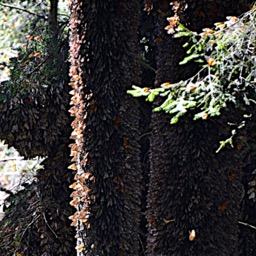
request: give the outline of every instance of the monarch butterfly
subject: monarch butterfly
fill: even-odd
[[[196,238],[196,233],[194,229],[191,231],[189,231],[189,240],[192,241]]]

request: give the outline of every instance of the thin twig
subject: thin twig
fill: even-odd
[[[10,195],[13,195],[13,192],[12,191],[7,189],[3,187],[0,187],[0,191],[3,192],[4,192]]]
[[[30,75],[35,72],[39,70],[42,65],[52,56],[48,55],[40,64],[35,67],[32,71],[27,74],[28,75]]]
[[[19,158],[8,158],[0,159],[0,162],[15,161],[18,160],[24,160],[24,158],[22,157]]]
[[[139,140],[140,139],[149,135],[153,135],[151,134],[154,132],[150,131],[148,132],[147,132],[139,136]]]
[[[249,227],[255,230],[256,230],[256,227],[247,223],[239,221],[238,223],[245,226]]]
[[[140,65],[146,69],[148,69],[154,72],[155,73],[156,73],[156,69],[155,69],[144,61],[141,60],[140,63]]]
[[[47,17],[44,16],[36,13],[34,13],[25,9],[20,7],[7,4],[0,3],[1,6],[13,9],[19,10],[30,14],[41,18],[45,20],[47,20]]]
[[[146,255],[144,246],[142,241],[140,235],[138,235],[138,238],[141,245],[143,255]]]
[[[51,227],[48,223],[48,222],[46,218],[45,213],[43,213],[43,216],[46,224],[51,231],[55,236],[58,240],[59,237],[58,236]]]
[[[27,226],[21,236],[20,241],[21,242],[24,236],[28,229],[40,216],[39,215],[35,217],[36,218],[32,220]]]

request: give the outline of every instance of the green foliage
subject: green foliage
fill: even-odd
[[[0,92],[0,103],[4,103],[15,97],[27,103],[37,102],[38,97],[43,97],[44,93],[57,79],[56,74],[58,74],[57,70],[62,63],[56,63],[58,54],[64,50],[65,52],[67,36],[66,30],[64,33],[60,33],[59,37],[56,41],[51,35],[49,28],[46,24],[43,24],[31,33],[32,34],[27,35],[26,43],[17,49],[18,54],[16,59],[14,57],[8,66],[10,70],[10,80],[5,83]],[[67,65],[64,62],[63,65]]]
[[[3,82],[9,80],[11,71],[9,67],[13,58],[16,58],[19,53],[22,46],[28,42],[28,35],[35,35],[36,33],[41,35],[39,32],[40,28],[47,26],[48,22],[48,14],[50,6],[50,1],[26,0],[19,1],[15,0],[10,1],[0,1],[0,17],[1,15],[0,24],[0,82]],[[67,24],[69,13],[66,0],[60,0],[58,7],[58,19],[60,26]]]
[[[29,30],[32,30],[40,24],[43,20],[39,16],[43,16],[43,12],[44,4],[37,4],[36,1],[19,1],[13,0],[11,1],[1,1],[0,6],[0,17],[1,15],[0,24],[0,80],[1,82],[9,79],[10,70],[8,68],[9,63],[9,59],[17,56],[17,48],[26,42],[26,38],[23,34],[27,34]],[[22,11],[23,9],[28,10],[32,13],[35,13],[35,15]]]
[[[230,103],[234,103],[238,107],[246,112],[246,107],[252,103],[256,103],[255,95],[256,85],[256,58],[255,54],[256,38],[256,29],[255,25],[256,17],[256,11],[254,7],[251,11],[247,12],[239,18],[235,17],[227,17],[227,21],[223,23],[219,22],[215,24],[215,29],[205,28],[200,34],[190,31],[182,25],[177,23],[176,33],[173,37],[189,37],[184,46],[187,50],[187,55],[179,65],[183,65],[191,61],[198,62],[201,68],[194,76],[187,80],[172,84],[168,82],[161,84],[160,88],[150,89],[133,86],[133,90],[127,92],[135,97],[145,96],[146,100],[151,102],[155,100],[156,96],[160,96],[164,99],[160,105],[155,107],[153,111],[164,111],[172,116],[171,123],[173,124],[178,122],[179,118],[190,110],[194,110],[194,119],[206,119],[209,117],[219,116],[222,109],[226,108]]]

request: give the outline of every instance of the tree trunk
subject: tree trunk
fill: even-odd
[[[243,168],[244,175],[242,180],[244,186],[242,206],[242,213],[240,225],[240,256],[251,256],[255,255],[256,249],[256,243],[255,245],[256,237],[256,230],[255,232],[256,222],[255,218],[256,214],[256,199],[255,195],[256,191],[256,145],[255,140],[256,136],[255,107],[253,107],[251,113],[253,113],[252,119],[247,125],[247,131],[244,135],[239,138],[240,143],[238,144],[238,148],[242,154],[244,167]]]
[[[33,207],[35,210],[35,217],[38,217],[33,226],[32,230],[35,236],[39,237],[39,245],[37,248],[33,243],[33,239],[30,243],[32,250],[29,255],[45,255],[49,256],[53,255],[68,256],[72,256],[76,254],[74,249],[75,245],[75,233],[70,224],[68,217],[74,212],[71,206],[68,204],[70,196],[70,191],[68,188],[72,178],[72,173],[67,169],[70,162],[68,147],[70,131],[69,127],[67,127],[67,131],[59,141],[59,144],[55,145],[48,158],[43,161],[44,168],[38,171],[37,177],[38,181],[35,187],[35,202]]]
[[[51,29],[53,33],[54,34],[56,35],[57,34],[58,26],[58,0],[51,0],[50,3],[49,21],[49,24]]]
[[[9,199],[10,205],[5,218],[0,222],[3,227],[0,234],[6,246],[0,248],[1,255],[13,255],[19,253],[26,255],[40,255],[49,256],[53,255],[66,256],[71,256],[75,254],[75,232],[70,226],[68,218],[73,212],[72,208],[69,204],[70,192],[68,187],[71,182],[72,172],[68,170],[70,159],[68,147],[71,130],[71,119],[68,112],[70,98],[68,84],[67,45],[65,41],[62,46],[57,40],[57,31],[54,31],[51,23],[52,30],[50,34],[51,43],[45,47],[49,56],[41,69],[48,72],[51,66],[51,78],[46,72],[46,79],[51,82],[46,89],[43,88],[44,80],[36,81],[32,79],[26,91],[27,98],[24,98],[24,91],[20,90],[17,91],[10,85],[2,89],[7,91],[6,102],[0,105],[1,130],[0,135],[1,139],[5,139],[9,146],[14,146],[24,158],[32,158],[36,156],[48,157],[43,162],[44,168],[37,171],[36,181]],[[56,10],[57,4],[51,12],[53,20],[57,22]],[[36,69],[35,73],[40,71]]]
[[[121,0],[103,1],[98,0],[88,1],[74,0],[71,4],[71,16],[70,23],[71,33],[70,40],[71,66],[70,70],[72,91],[73,96],[72,101],[73,106],[70,111],[72,115],[76,117],[72,124],[74,130],[72,134],[75,143],[71,145],[74,164],[70,168],[76,170],[75,183],[70,186],[76,190],[72,194],[73,199],[71,203],[78,210],[71,218],[77,229],[78,243],[77,247],[78,255],[100,255],[104,256],[125,255],[139,255],[139,235],[141,176],[139,141],[139,115],[137,102],[126,94],[126,90],[134,83],[139,83],[139,50],[138,37],[139,15],[139,1],[132,0],[128,1]]]
[[[50,142],[52,138],[47,138],[50,144],[41,146],[47,149],[47,158],[42,162],[43,168],[38,171],[36,180],[28,187],[14,196],[9,198],[9,202],[13,203],[8,207],[6,216],[1,222],[2,227],[0,236],[5,242],[6,246],[0,248],[1,255],[12,255],[16,251],[30,255],[41,255],[48,256],[52,255],[71,256],[75,253],[74,249],[75,245],[74,232],[70,225],[68,218],[73,212],[71,207],[68,202],[70,193],[68,187],[71,181],[72,172],[67,169],[70,163],[70,159],[68,151],[69,137],[71,132],[70,121],[67,108],[69,101],[68,88],[68,84],[61,79],[51,85],[57,90],[59,86],[63,86],[61,92],[54,96],[52,95],[53,89],[48,96],[55,108],[50,111],[42,114],[44,118],[55,116],[55,121],[60,118],[59,113],[63,117],[61,120],[62,124],[61,133],[58,138],[54,138],[54,146]],[[18,141],[20,145],[32,145],[30,149],[24,148],[18,151],[21,153],[25,153],[25,157],[29,157],[30,151],[33,157],[37,152],[32,141]],[[35,134],[33,126],[25,133]],[[21,105],[19,111],[23,111],[26,106]],[[51,98],[57,99],[61,98],[60,103],[56,102]],[[16,127],[22,127],[23,123],[18,123]],[[37,107],[32,110],[37,113]],[[46,135],[50,136],[50,129]],[[60,105],[65,107],[60,109]],[[38,143],[41,138],[37,138]],[[14,117],[10,116],[10,120]],[[45,119],[49,122],[51,120]],[[10,236],[10,229],[12,232]],[[56,113],[56,117],[53,113]]]
[[[226,149],[217,154],[215,152],[221,139],[228,137],[231,130],[224,125],[237,114],[230,108],[221,118],[203,121],[192,121],[191,115],[186,116],[180,120],[178,124],[171,126],[169,123],[170,117],[163,113],[156,113],[152,115],[152,125],[153,133],[151,141],[151,168],[148,198],[148,222],[149,228],[147,253],[151,256],[167,255],[184,256],[238,255],[238,225],[242,186],[241,181],[241,164],[238,152]],[[156,86],[167,81],[172,83],[189,78],[198,69],[191,64],[182,67],[178,65],[184,56],[184,52],[182,48],[182,40],[172,39],[163,29],[167,24],[166,19],[170,14],[168,1],[157,1],[154,6],[155,10],[158,14],[157,28],[158,32],[158,49]],[[183,23],[187,22],[190,28],[199,30],[203,27],[212,27],[214,22],[224,20],[226,15],[237,15],[242,10],[241,6],[246,8],[245,1],[206,1],[176,1],[180,5],[178,12]]]

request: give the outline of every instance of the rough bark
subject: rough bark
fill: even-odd
[[[72,173],[67,169],[70,162],[68,150],[69,138],[71,131],[67,108],[69,100],[67,85],[64,84],[62,92],[63,97],[61,102],[66,108],[66,114],[63,109],[64,118],[62,120],[62,133],[55,142],[49,149],[47,157],[41,164],[45,167],[38,171],[36,181],[14,196],[7,200],[12,204],[7,208],[5,217],[1,222],[1,231],[0,235],[1,239],[5,244],[0,250],[1,254],[13,255],[14,251],[18,251],[21,253],[32,255],[53,255],[70,256],[75,254],[74,250],[75,244],[73,231],[69,225],[68,217],[73,212],[68,203],[70,192],[68,188],[71,181]],[[24,147],[34,142],[25,140],[21,142]],[[27,132],[34,133],[33,126]],[[25,147],[20,153],[28,152]],[[16,125],[21,127],[22,125],[19,121]],[[23,110],[21,105],[21,109],[17,108],[18,112]],[[33,151],[32,157],[36,153]],[[31,156],[26,153],[26,157]]]
[[[8,85],[1,87],[1,93],[6,95],[0,105],[0,137],[10,146],[14,146],[22,156],[27,159],[37,156],[44,156],[48,157],[43,161],[44,169],[38,170],[36,180],[22,191],[8,199],[10,204],[6,211],[6,216],[1,222],[1,240],[5,242],[0,248],[1,255],[12,255],[16,253],[27,255],[41,255],[48,256],[53,255],[70,256],[75,254],[75,244],[74,231],[69,225],[68,217],[73,213],[72,207],[68,204],[70,193],[68,187],[71,181],[72,174],[67,168],[70,163],[68,146],[70,142],[71,124],[71,119],[68,112],[69,106],[68,66],[66,62],[67,54],[67,42],[57,42],[57,33],[53,35],[53,30],[50,38],[46,47],[49,55],[41,69],[35,70],[34,73],[41,72],[42,77],[39,81],[31,78],[34,74],[28,77],[29,84],[25,88],[10,81]],[[50,84],[45,87],[44,77]]]
[[[251,256],[255,254],[256,250],[256,243],[255,245],[256,237],[256,233],[254,228],[252,228],[256,226],[255,215],[256,217],[256,199],[255,195],[256,191],[256,148],[255,139],[256,135],[255,130],[256,130],[255,115],[255,108],[251,110],[252,115],[252,119],[247,125],[247,131],[244,135],[239,137],[239,141],[238,148],[242,154],[243,162],[243,182],[244,188],[243,195],[243,199],[241,207],[242,213],[240,227],[240,256]]]
[[[228,136],[230,129],[226,128],[224,124],[233,119],[236,114],[231,108],[219,119],[193,122],[191,116],[186,116],[174,126],[169,125],[170,118],[162,113],[152,114],[152,127],[153,133],[151,141],[151,153],[150,157],[151,165],[150,180],[148,198],[148,222],[149,228],[147,253],[151,256],[179,255],[183,256],[218,255],[238,255],[238,231],[239,209],[242,191],[241,178],[242,168],[238,152],[226,149],[218,154],[214,153],[218,146],[219,141]],[[183,42],[172,38],[162,29],[167,25],[166,17],[171,16],[168,7],[168,1],[157,1],[154,6],[159,14],[157,26],[158,34],[158,48],[156,86],[164,82],[175,82],[186,79],[194,73],[197,68],[190,64],[184,67],[178,65],[184,56],[184,52],[181,46]],[[186,10],[182,10],[179,14],[182,21],[187,23],[191,28],[198,30],[204,27],[211,27],[214,22],[222,20],[228,15],[237,15],[241,10],[241,6],[246,6],[244,1],[177,1],[182,6],[188,5]],[[193,240],[190,233],[194,229],[196,236]]]
[[[6,142],[10,147],[12,146],[16,148],[20,154],[26,158],[32,158],[38,156],[47,156],[58,141],[60,136],[64,133],[69,122],[69,117],[67,114],[67,109],[68,95],[65,91],[65,87],[67,86],[67,78],[62,76],[67,72],[67,66],[65,63],[66,53],[55,51],[56,56],[51,56],[49,62],[45,65],[53,65],[59,73],[55,73],[51,78],[51,84],[46,88],[43,87],[43,79],[38,83],[28,85],[28,88],[16,92],[16,88],[20,85],[10,83],[8,86],[4,85],[0,86],[1,94],[5,95],[5,101],[0,103],[0,138]]]
[[[139,149],[139,122],[137,102],[126,94],[126,90],[134,83],[138,83],[139,69],[139,52],[138,37],[139,15],[139,1],[134,0],[130,1],[119,0],[105,1],[96,0],[92,1],[74,0],[71,4],[71,16],[70,23],[71,33],[70,40],[71,66],[70,70],[72,91],[73,96],[72,101],[73,106],[70,110],[71,114],[76,117],[72,124],[74,130],[71,137],[76,141],[71,146],[74,163],[70,168],[76,170],[75,183],[70,186],[76,190],[72,194],[73,199],[71,203],[78,210],[71,218],[77,228],[78,246],[77,244],[78,255],[132,255],[136,256],[139,252],[140,189],[141,177]]]
[[[51,0],[50,3],[49,21],[49,24],[54,34],[57,34],[58,26],[58,0]]]

